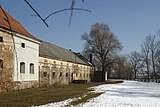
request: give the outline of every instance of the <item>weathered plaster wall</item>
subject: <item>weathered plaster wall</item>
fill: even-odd
[[[0,91],[5,91],[15,89],[21,89],[33,87],[38,87],[39,85],[39,70],[38,66],[39,64],[38,60],[39,56],[39,46],[38,42],[25,37],[25,36],[20,35],[13,33],[14,36],[12,37],[12,35],[8,33],[9,32],[2,29],[0,29],[0,37],[4,38],[2,42],[0,42],[0,57],[1,63],[3,60],[3,64],[1,68],[0,69]],[[25,64],[25,73],[20,73],[20,62],[24,62]],[[34,73],[30,73],[30,64],[33,63],[34,65]],[[21,43],[25,43],[25,48],[23,48],[21,47]],[[13,42],[13,38],[14,38],[14,41],[16,42]],[[15,45],[13,45],[14,43]],[[15,46],[15,48],[13,47]]]
[[[9,90],[14,87],[13,80],[13,70],[14,66],[13,61],[13,41],[11,35],[2,31],[0,31],[0,37],[4,38],[3,39],[2,43],[1,41],[0,44],[0,58],[2,62],[0,73],[0,90],[3,91]]]
[[[64,61],[51,59],[42,57],[39,57],[39,65],[40,63],[39,67],[40,71],[39,70],[40,74],[40,84],[42,85],[46,85],[63,84],[68,84],[72,82],[74,80],[87,80],[87,82],[90,82],[91,81],[91,77],[90,76],[93,69],[89,66],[84,65],[80,64],[76,64],[71,62]]]
[[[37,81],[16,81],[15,83],[14,81],[14,86],[13,90],[17,90],[29,88],[34,88],[39,87],[39,82]]]

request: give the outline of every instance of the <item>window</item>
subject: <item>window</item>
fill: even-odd
[[[30,73],[33,74],[34,74],[34,64],[32,62],[30,65]]]
[[[24,48],[25,48],[25,43],[21,43],[21,47]]]
[[[55,72],[52,73],[52,78],[55,78]]]
[[[66,73],[66,77],[68,77],[68,73]]]
[[[88,77],[88,74],[86,74],[86,77]]]
[[[43,72],[43,77],[47,77],[47,72]]]
[[[76,73],[76,77],[78,77],[78,73]]]
[[[62,72],[60,72],[60,77],[62,77]]]
[[[3,37],[0,36],[0,42],[3,42]]]
[[[4,69],[3,68],[3,60],[0,59],[0,70]]]
[[[81,77],[81,72],[79,76]]]
[[[25,64],[26,63],[22,62],[20,64],[20,73],[25,73]]]

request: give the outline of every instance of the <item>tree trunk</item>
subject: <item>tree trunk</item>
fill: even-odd
[[[147,61],[147,79],[149,83],[150,81],[150,76],[149,65]]]
[[[102,65],[102,82],[106,81],[105,80],[105,68],[103,63]]]

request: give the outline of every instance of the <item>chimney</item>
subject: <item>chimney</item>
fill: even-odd
[[[90,61],[92,64],[92,54],[89,54]]]

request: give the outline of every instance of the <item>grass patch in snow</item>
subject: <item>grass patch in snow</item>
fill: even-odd
[[[70,105],[74,105],[73,106],[83,103],[87,102],[89,99],[94,98],[104,93],[102,92],[97,92],[99,93],[95,92],[90,92],[85,95],[76,100],[71,102]]]

